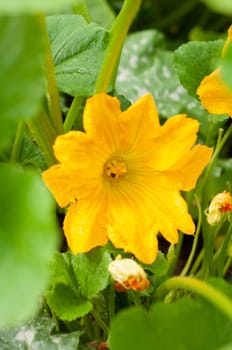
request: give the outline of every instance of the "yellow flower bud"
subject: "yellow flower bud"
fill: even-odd
[[[137,264],[134,260],[128,258],[122,259],[120,255],[115,260],[110,263],[108,269],[112,277],[115,281],[115,287],[117,291],[133,290],[138,291],[143,291],[149,287],[150,283],[145,272],[141,266]]]
[[[226,213],[232,210],[232,197],[230,193],[226,191],[223,191],[223,192],[216,195],[212,200],[206,213],[207,217],[207,220],[210,225],[215,225],[219,223]]]

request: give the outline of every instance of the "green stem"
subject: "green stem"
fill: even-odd
[[[198,209],[198,222],[196,232],[193,243],[192,248],[186,263],[180,275],[181,276],[185,276],[188,272],[190,268],[191,264],[192,266],[193,259],[195,255],[197,247],[198,240],[200,232],[201,225],[202,219],[202,213],[200,205],[198,198],[196,201]]]
[[[21,149],[23,139],[24,135],[25,127],[25,122],[22,120],[20,120],[18,124],[18,125],[15,138],[12,149],[11,154],[11,161],[16,162],[19,160]]]
[[[56,79],[55,70],[52,56],[51,47],[47,31],[45,17],[43,14],[38,16],[43,33],[45,44],[45,62],[46,82],[47,98],[49,110],[52,122],[58,134],[63,133],[63,128],[62,115],[60,106],[59,93],[57,86]]]
[[[78,96],[74,98],[67,114],[64,123],[64,131],[67,132],[71,130],[76,120],[80,114],[80,112],[82,109],[84,101],[85,101],[85,97],[81,96]],[[79,131],[81,128],[82,130],[82,121],[81,121],[78,126]]]
[[[183,242],[183,235],[184,234],[180,233],[179,238],[179,240],[175,247],[175,257],[170,263],[168,272],[168,276],[171,276],[173,274],[176,267],[177,262],[180,254]]]
[[[231,223],[226,233],[222,244],[220,248],[219,249],[218,262],[217,260],[218,275],[219,277],[223,277],[223,273],[225,261],[227,256],[227,252],[228,246],[230,242],[232,233],[232,225]]]
[[[109,316],[110,324],[113,319],[115,315],[115,284],[113,280],[112,280],[109,287],[109,291],[108,304]]]
[[[103,320],[102,320],[97,311],[95,307],[94,307],[92,311],[91,311],[93,315],[95,320],[100,328],[104,331],[105,335],[107,336],[109,332],[109,330],[107,326]]]
[[[142,0],[125,0],[123,6],[114,23],[110,31],[110,41],[108,46],[106,52],[98,79],[96,85],[95,89],[95,93],[106,92],[112,77],[115,73],[115,67],[117,66],[121,52],[122,47],[128,31],[130,26],[140,7]]]
[[[223,272],[223,276],[225,276],[232,262],[232,257],[229,257],[226,262],[224,266]]]
[[[174,277],[167,280],[161,284],[157,291],[157,295],[162,298],[167,292],[173,289],[181,289],[199,294],[202,297],[211,303],[232,320],[232,301],[224,294],[218,290],[204,282],[195,278],[187,277]]]
[[[195,260],[193,265],[191,269],[189,274],[192,275],[194,275],[198,269],[203,259],[204,251],[204,249],[202,249]]]
[[[27,124],[29,129],[32,136],[35,140],[43,155],[46,161],[48,166],[49,166],[55,163],[56,161],[53,150],[52,146],[57,135],[57,133],[55,129],[47,115],[43,112],[41,112],[38,116],[27,121]]]
[[[90,17],[87,5],[85,0],[76,0],[74,4],[72,6],[73,13],[76,14],[81,15],[86,21],[88,24],[90,21]]]
[[[232,132],[232,123],[227,130],[223,137],[222,136],[221,131],[222,133],[222,129],[219,130],[219,134],[217,144],[214,153],[208,166],[205,172],[204,178],[202,183],[201,186],[202,192],[212,172],[214,165],[215,167],[215,161],[216,163],[219,154],[224,145],[230,136]],[[204,206],[203,209],[204,210],[205,210]]]
[[[211,175],[219,154],[222,148],[230,136],[232,132],[232,123],[222,137],[223,130],[220,128],[217,142],[214,153],[210,162],[204,174],[203,180],[200,186],[199,194],[202,205],[202,210],[204,211],[208,204],[207,202],[209,197],[207,189],[208,189],[207,184]],[[208,224],[205,215],[202,221],[202,231],[204,243],[204,253],[202,269],[202,277],[205,278],[214,272],[213,255],[213,246],[215,237],[211,234],[212,230]]]
[[[158,28],[160,30],[166,28],[170,25],[172,24],[179,23],[181,18],[183,17],[195,7],[198,2],[198,0],[193,0],[191,1],[187,1],[182,4],[182,6],[178,6],[175,11],[171,11],[169,15],[166,16],[161,20],[156,23],[156,28]]]

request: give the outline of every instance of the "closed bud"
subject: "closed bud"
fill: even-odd
[[[117,291],[127,291],[125,290],[143,291],[149,287],[150,283],[145,272],[141,266],[133,260],[128,258],[123,259],[122,260],[120,256],[110,263],[108,269],[112,277],[115,281],[115,287]]]
[[[212,200],[207,211],[206,210],[207,220],[210,225],[217,225],[222,219],[225,215],[227,213],[231,211],[232,209],[232,197],[230,193],[226,191],[223,192],[218,194],[212,199]]]

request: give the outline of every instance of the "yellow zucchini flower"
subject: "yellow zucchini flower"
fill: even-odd
[[[213,150],[203,145],[192,146],[196,140],[199,123],[195,120],[182,115],[177,115],[170,118],[161,127],[155,104],[151,95],[147,94],[132,105],[125,111],[120,111],[120,103],[118,99],[103,93],[88,98],[83,115],[84,132],[72,131],[57,137],[54,146],[54,153],[60,164],[52,166],[42,174],[44,181],[61,207],[68,207],[64,222],[64,232],[69,246],[74,254],[88,251],[97,246],[104,246],[109,239],[116,247],[132,253],[141,261],[148,264],[154,262],[158,249],[157,236],[159,232],[171,243],[175,244],[178,240],[178,230],[188,234],[193,234],[195,229],[194,223],[188,211],[187,204],[180,194],[180,190],[187,191],[193,189],[199,176],[211,158]]]
[[[228,88],[223,81],[220,76],[221,72],[221,68],[219,66],[216,70],[202,80],[197,90],[197,94],[199,95],[201,103],[210,113],[217,114],[227,114],[232,117],[232,90]],[[222,52],[222,56],[223,56],[228,46],[232,41],[232,27],[231,25],[228,31],[228,36]]]

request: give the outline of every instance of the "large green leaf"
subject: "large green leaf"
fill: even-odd
[[[3,14],[12,15],[30,13],[37,13],[47,11],[51,12],[52,11],[57,10],[64,7],[65,5],[69,5],[72,1],[73,0],[36,0],[30,1],[32,0],[9,0],[11,1],[0,0],[0,11],[3,16]]]
[[[76,277],[80,285],[82,295],[89,299],[93,297],[107,286],[109,282],[109,277],[108,266],[111,261],[110,255],[106,252],[105,252],[103,248],[96,248],[88,253],[83,254],[79,254],[73,257],[73,266]]]
[[[196,42],[189,42],[180,46],[175,52],[174,59],[174,63],[175,69],[182,84],[188,91],[190,95],[196,96],[196,91],[202,79],[207,75],[213,72],[214,69],[219,65],[219,61],[221,57],[222,48],[224,43],[224,40],[215,40],[217,41],[202,42],[204,41]]]
[[[52,51],[55,67],[58,86],[60,90],[71,95],[91,95],[94,90],[96,80],[101,66],[108,40],[108,32],[104,29],[93,23],[87,24],[81,16],[73,15],[48,16],[47,22],[48,30],[50,38]]]
[[[71,333],[54,333],[55,324],[54,320],[45,315],[42,315],[33,321],[25,324],[19,327],[11,329],[0,329],[0,346],[1,350],[24,350],[28,349],[33,350],[76,350],[79,343],[80,332],[76,331]]]
[[[38,307],[38,297],[44,290],[47,285],[49,277],[48,264],[57,246],[57,227],[54,212],[54,202],[38,175],[29,170],[25,171],[21,167],[10,164],[2,164],[0,167],[0,181],[1,185],[0,198],[0,245],[1,249],[0,260],[0,274],[1,278],[0,299],[0,325],[14,324],[32,315]]]
[[[135,308],[128,309],[118,314],[112,323],[110,342],[110,350],[129,350],[127,349],[139,350],[143,349],[150,350],[156,349],[169,350],[215,350],[232,342],[232,335],[231,331],[232,321],[209,305],[202,303],[194,302],[188,298],[174,304],[157,303],[149,313],[139,309]]]
[[[0,73],[1,88],[0,101],[1,110],[0,117],[0,147],[4,147],[8,144],[10,139],[14,134],[18,120],[22,118],[26,119],[33,116],[37,113],[40,106],[42,97],[44,93],[44,86],[42,66],[43,58],[43,39],[39,23],[37,18],[29,17],[2,17],[0,20],[0,64],[1,68]],[[10,5],[10,1],[3,2]]]
[[[173,67],[173,53],[163,49],[164,43],[163,37],[159,32],[152,30],[148,30],[129,35],[123,49],[116,86],[119,94],[123,94],[128,98],[133,101],[149,91],[154,96],[158,109],[160,115],[166,118],[181,112],[185,113],[194,108],[198,110],[203,110],[195,99],[188,95],[187,91],[181,86]]]

